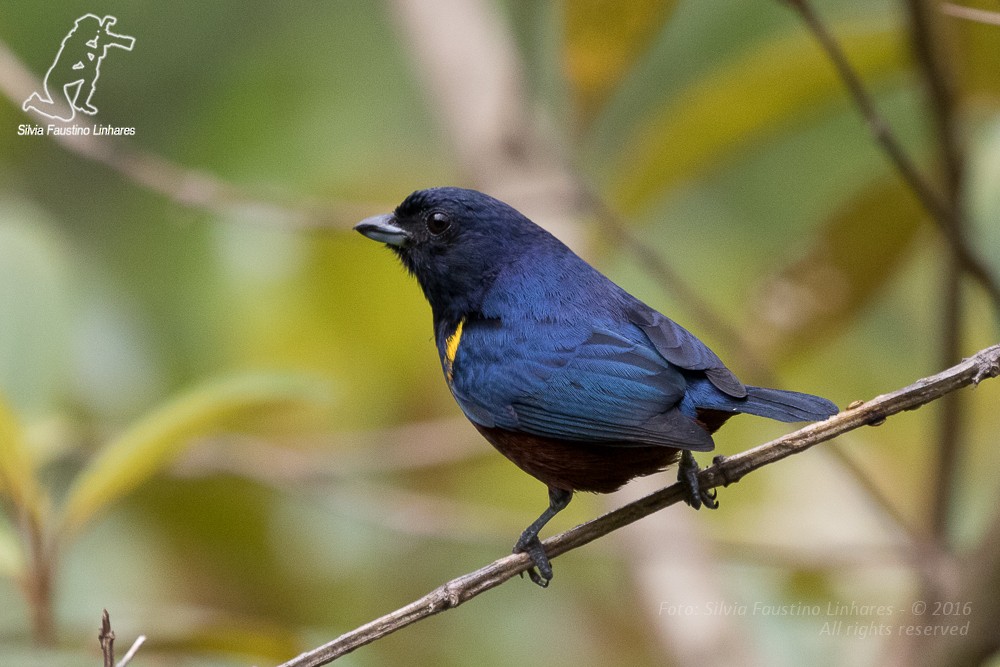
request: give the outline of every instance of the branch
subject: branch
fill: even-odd
[[[146,635],[139,635],[121,660],[116,663],[115,667],[126,667],[130,663],[146,640]]]
[[[826,53],[849,92],[875,140],[881,147],[898,173],[908,185],[937,224],[964,270],[986,290],[996,308],[1000,309],[1000,282],[992,273],[990,268],[974,250],[959,231],[960,227],[955,220],[959,214],[939,192],[926,180],[878,111],[872,98],[865,88],[857,72],[851,65],[844,51],[807,0],[784,0],[799,13],[803,21]]]
[[[947,15],[989,25],[1000,26],[1000,12],[996,12],[968,7],[949,3],[942,3],[938,10]]]
[[[918,66],[924,80],[935,129],[941,172],[941,182],[949,212],[947,236],[956,242],[950,243],[943,278],[940,348],[940,363],[952,364],[960,357],[960,344],[965,312],[961,296],[961,282],[964,266],[959,247],[968,245],[966,232],[967,224],[962,195],[965,160],[958,130],[956,100],[952,74],[947,65],[947,55],[941,42],[940,31],[933,28],[933,9],[927,0],[907,0],[912,46]],[[962,403],[956,394],[945,399],[939,426],[937,454],[933,484],[931,527],[933,533],[943,546],[947,543],[948,520],[951,509],[955,471],[963,439]]]
[[[102,652],[104,667],[127,667],[147,638],[142,634],[136,639],[121,660],[116,663],[114,659],[114,646],[115,634],[111,627],[109,613],[105,608],[102,614],[102,619],[98,637]]]
[[[983,350],[943,372],[919,380],[904,388],[852,406],[837,415],[731,457],[716,457],[715,464],[699,473],[699,482],[705,489],[733,484],[751,472],[852,430],[868,425],[879,425],[888,417],[903,411],[915,409],[958,389],[1000,375],[1000,343]],[[427,617],[455,607],[527,570],[532,564],[527,554],[517,553],[502,558],[480,569],[452,580],[411,603],[284,663],[279,667],[315,667],[326,664],[362,646]],[[545,540],[544,545],[550,558],[580,547],[683,499],[682,485],[674,484],[595,519]]]

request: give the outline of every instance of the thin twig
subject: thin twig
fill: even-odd
[[[138,636],[121,660],[115,663],[114,654],[114,648],[115,634],[111,627],[109,613],[105,608],[102,613],[102,619],[98,637],[100,644],[103,656],[104,667],[127,667],[147,638],[143,635]]]
[[[865,120],[872,135],[889,157],[894,166],[918,197],[924,206],[935,218],[946,219],[949,213],[940,195],[924,178],[877,109],[874,101],[865,88],[857,72],[850,63],[845,52],[807,0],[787,0],[788,4],[798,11],[805,24],[813,34],[829,58]]]
[[[888,417],[903,411],[915,409],[960,388],[1000,375],[1000,344],[996,344],[938,374],[921,379],[904,388],[875,398],[821,422],[815,423],[767,443],[727,458],[718,457],[714,465],[699,473],[699,483],[704,489],[733,484],[751,472],[862,426],[881,423]],[[455,607],[500,584],[531,567],[531,560],[526,554],[518,553],[502,558],[480,569],[452,580],[411,603],[284,663],[279,667],[317,667],[422,619]],[[675,484],[546,540],[544,544],[550,558],[580,547],[650,514],[683,500],[682,485]]]
[[[929,0],[908,0],[907,5],[912,45],[918,67],[925,85],[935,133],[944,199],[950,214],[942,223],[949,242],[944,267],[939,345],[939,361],[944,364],[951,363],[959,356],[965,311],[962,300],[962,279],[965,268],[961,248],[968,247],[966,218],[962,195],[965,162],[958,130],[955,91],[940,33],[933,25],[934,13]],[[937,437],[936,460],[931,469],[931,502],[930,525],[937,551],[949,550],[949,522],[954,497],[955,475],[964,440],[963,397],[956,392],[942,399]],[[946,599],[949,593],[947,583],[924,572],[922,577],[923,599],[932,603]],[[923,651],[917,647],[932,643],[928,638],[920,637],[900,646],[901,657],[907,658]],[[923,621],[932,622],[931,612],[926,612]]]
[[[24,513],[24,517],[27,545],[30,560],[28,569],[24,577],[24,582],[30,607],[33,638],[38,645],[50,645],[55,643],[55,623],[53,607],[53,577],[55,570],[55,547],[46,537],[44,527],[40,522],[38,516]]]
[[[955,475],[963,441],[963,401],[961,396],[953,393],[942,400],[941,415],[937,428],[937,440],[935,462],[931,469],[931,510],[930,522],[931,532],[942,548],[947,548],[947,530],[952,504]],[[962,273],[960,263],[954,253],[949,253],[944,268],[943,284],[940,297],[942,304],[940,319],[939,362],[943,364],[950,363],[959,355],[964,310],[961,297],[961,279]]]
[[[932,27],[933,12],[927,0],[908,0],[907,5],[910,23],[910,33],[916,60],[926,87],[935,130],[945,202],[951,212],[944,224],[948,225],[948,237],[957,242],[949,244],[949,255],[945,263],[943,284],[939,362],[943,365],[952,364],[959,356],[961,333],[963,329],[964,310],[962,302],[961,281],[964,267],[959,247],[968,245],[966,218],[962,198],[962,185],[964,170],[964,152],[959,137],[956,114],[956,99],[952,78],[939,36]],[[937,461],[934,470],[931,525],[932,533],[943,547],[946,543],[947,522],[950,511],[954,473],[962,442],[961,398],[956,393],[943,400],[938,436]]]
[[[844,51],[807,0],[783,0],[797,10],[804,22],[827,54],[859,110],[876,142],[880,145],[897,171],[938,225],[967,273],[985,289],[996,307],[1000,310],[1000,283],[988,266],[957,231],[957,227],[953,224],[955,212],[946,200],[924,177],[877,109],[873,99],[864,86],[857,72],[850,63]]]
[[[114,667],[125,667],[129,664],[146,640],[146,635],[139,635],[126,653],[122,658]]]
[[[115,635],[110,624],[109,612],[104,608],[102,615],[102,619],[98,637],[103,656],[104,667],[115,667],[114,656],[114,645]]]
[[[942,3],[939,7],[939,11],[947,15],[989,25],[1000,26],[1000,12],[994,12],[986,10],[962,6],[951,3]]]

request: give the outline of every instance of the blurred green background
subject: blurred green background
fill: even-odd
[[[389,210],[414,189],[447,183],[483,189],[508,201],[560,236],[621,285],[697,333],[745,380],[822,394],[845,406],[941,370],[947,245],[875,143],[822,51],[792,9],[780,2],[442,0],[438,2],[6,2],[0,20],[0,483],[0,665],[100,665],[96,633],[103,607],[110,611],[120,655],[139,633],[149,636],[134,665],[263,665],[280,663],[503,555],[546,502],[545,489],[494,452],[464,421],[443,382],[420,289],[386,252],[349,229],[365,215]],[[935,404],[765,469],[720,494],[722,508],[709,514],[674,507],[555,561],[556,578],[545,592],[520,579],[345,657],[347,665],[419,664],[546,665],[591,664],[915,664],[932,654],[896,629],[920,623],[913,604],[939,598],[962,605],[934,625],[984,624],[990,612],[964,594],[966,557],[990,558],[997,516],[997,387],[961,392],[959,456],[943,531],[932,532],[934,465],[943,408]],[[971,245],[1000,273],[1000,28],[934,13],[957,89]],[[899,140],[931,180],[937,179],[937,141],[921,76],[912,58],[905,3],[833,0],[816,3]],[[135,127],[134,137],[73,140],[18,135],[18,125],[48,123],[20,105],[43,77],[74,19],[86,13],[117,16],[116,32],[136,37],[134,50],[108,52],[93,101],[100,113],[74,123]],[[971,280],[961,290],[960,353],[967,355],[997,340],[996,307]],[[670,474],[632,484],[614,497],[581,496],[548,528],[549,535],[672,480]],[[786,432],[783,425],[743,417],[716,436],[721,454],[732,454]],[[779,605],[817,605],[820,615],[765,612]]]

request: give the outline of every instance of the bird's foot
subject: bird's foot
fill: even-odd
[[[530,536],[522,535],[513,548],[513,553],[527,553],[535,565],[526,571],[530,580],[537,585],[546,588],[553,576],[552,568],[543,546],[537,535]]]
[[[689,450],[683,450],[678,469],[678,481],[685,487],[685,502],[696,510],[703,505],[709,509],[716,509],[719,505],[717,498],[717,493],[715,489],[701,489],[698,479],[700,469],[692,454]]]

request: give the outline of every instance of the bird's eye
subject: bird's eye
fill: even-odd
[[[446,231],[451,225],[451,219],[446,213],[438,211],[431,214],[427,219],[426,225],[428,230],[431,234],[436,236]]]

